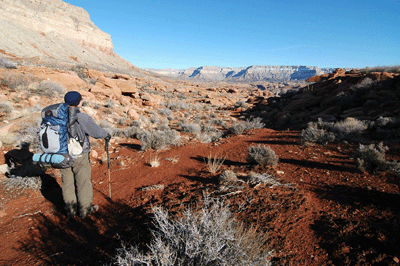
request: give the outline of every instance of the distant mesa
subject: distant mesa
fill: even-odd
[[[247,81],[245,82],[254,81],[278,81],[301,80],[305,80],[313,76],[332,73],[336,68],[321,68],[314,66],[278,66],[256,65],[247,67],[226,67],[202,66],[197,68],[179,69],[144,69],[161,75],[163,75],[183,79],[190,79],[202,81]]]

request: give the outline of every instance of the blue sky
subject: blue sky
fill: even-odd
[[[307,0],[300,1],[238,0],[227,1],[217,0],[111,0],[65,0],[67,3],[84,8],[89,14],[91,19],[97,27],[111,35],[115,52],[138,67],[161,69],[166,68],[185,69],[191,67],[209,66],[230,67],[245,67],[253,65],[303,65],[325,67],[364,67],[400,65],[400,2],[396,0],[311,1]]]

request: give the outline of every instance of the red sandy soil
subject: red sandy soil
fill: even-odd
[[[172,216],[201,201],[206,191],[213,196],[223,196],[218,189],[218,174],[209,174],[205,161],[210,155],[225,154],[226,158],[222,169],[230,169],[236,173],[265,172],[273,173],[284,186],[259,185],[255,187],[247,185],[237,193],[224,196],[236,218],[268,234],[269,248],[275,251],[273,265],[398,265],[400,258],[400,197],[399,178],[389,173],[368,174],[359,172],[351,156],[358,144],[336,144],[306,146],[299,144],[298,131],[276,131],[268,129],[246,131],[243,135],[225,138],[214,144],[191,143],[158,151],[140,151],[140,141],[121,139],[111,146],[111,200],[109,196],[108,168],[106,162],[92,161],[92,178],[94,189],[94,203],[100,206],[100,210],[84,219],[78,218],[67,220],[63,213],[60,173],[56,170],[47,170],[47,175],[43,177],[42,191],[28,191],[18,194],[1,189],[0,199],[7,202],[0,210],[0,265],[103,265],[110,262],[121,243],[138,245],[144,248],[149,242],[152,225],[151,206],[161,205],[167,208]],[[247,164],[247,148],[257,144],[270,146],[279,157],[279,165],[274,169],[265,169]],[[386,154],[387,159],[399,160],[400,145],[389,143],[389,150]],[[149,166],[150,158],[157,155],[160,160],[160,167]],[[164,189],[142,189],[153,185],[164,185]],[[104,147],[98,145],[93,148],[102,155]],[[0,158],[0,163],[4,163],[4,158]]]

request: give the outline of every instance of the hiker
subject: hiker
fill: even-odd
[[[109,133],[95,123],[93,119],[88,115],[79,111],[78,106],[82,99],[81,93],[74,91],[70,91],[64,95],[64,100],[69,106],[69,111],[74,110],[76,115],[76,122],[69,126],[74,129],[76,136],[72,135],[71,137],[77,137],[77,138],[82,146],[82,152],[77,157],[72,167],[60,169],[62,177],[62,192],[66,210],[66,214],[68,218],[72,218],[79,213],[79,217],[84,218],[94,211],[98,210],[98,206],[93,204],[93,190],[91,180],[91,168],[89,155],[90,145],[89,136],[97,139],[104,138],[108,143],[111,137]]]

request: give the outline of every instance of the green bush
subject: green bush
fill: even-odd
[[[183,212],[183,216],[179,219],[173,220],[168,217],[168,212],[159,207],[153,207],[155,229],[152,234],[152,240],[149,246],[149,252],[145,254],[141,253],[136,246],[128,247],[124,245],[118,252],[117,256],[114,259],[116,265],[177,265],[181,266],[192,265],[210,266],[223,265],[242,265],[267,266],[272,265],[270,259],[273,252],[267,249],[265,243],[265,237],[262,233],[258,233],[253,229],[245,229],[242,223],[236,220],[223,201],[215,200],[205,197],[203,206],[200,212],[195,212],[189,209]]]
[[[274,167],[278,164],[279,158],[275,153],[270,147],[271,146],[265,147],[267,146],[258,144],[257,146],[250,146],[248,149],[248,154],[247,161],[250,163],[261,165],[266,165]]]

